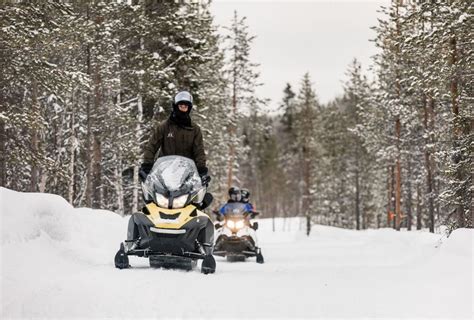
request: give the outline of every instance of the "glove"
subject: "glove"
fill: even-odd
[[[206,167],[202,167],[204,168],[199,168],[198,171],[201,178],[202,185],[207,187],[209,183],[211,180],[211,178],[208,173],[208,168]]]
[[[152,163],[143,163],[140,168],[139,171],[139,177],[142,182],[144,182],[146,179],[149,173],[151,172],[153,165]]]
[[[251,218],[253,219],[258,215],[261,213],[254,211],[252,211],[251,214]]]
[[[202,185],[207,187],[208,186],[210,181],[211,181],[211,177],[207,174],[203,175],[201,175],[201,179]]]

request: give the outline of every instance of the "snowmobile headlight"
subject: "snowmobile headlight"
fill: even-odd
[[[235,227],[238,229],[240,229],[244,227],[244,221],[242,220],[240,220],[235,223]]]
[[[227,221],[227,226],[232,229],[236,226],[235,225],[234,221],[230,220]]]
[[[155,193],[155,197],[158,205],[159,207],[168,208],[169,201],[168,200],[166,197],[159,193]]]
[[[173,199],[173,206],[172,204],[173,209],[183,208],[186,204],[188,198],[188,194],[184,194],[186,195],[183,195]]]

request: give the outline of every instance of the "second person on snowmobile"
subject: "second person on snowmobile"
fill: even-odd
[[[251,215],[251,219],[258,215],[253,204],[249,202],[250,193],[248,189],[243,189],[245,188],[240,189],[237,187],[231,187],[228,191],[229,198],[226,204],[223,205],[218,211],[218,220],[222,220],[222,216],[225,216],[228,212],[229,207],[233,207],[232,203],[244,203],[244,211]]]

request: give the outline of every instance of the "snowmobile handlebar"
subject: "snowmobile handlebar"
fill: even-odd
[[[250,216],[251,219],[255,218],[256,216],[260,214],[260,212],[255,211],[252,211],[244,213],[245,218],[246,217]]]

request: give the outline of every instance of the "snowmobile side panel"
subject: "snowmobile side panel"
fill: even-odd
[[[148,219],[147,219],[145,215],[141,213],[134,213],[130,218],[128,226],[127,236],[127,240],[134,240],[139,238],[140,237],[144,238],[145,237],[149,235],[149,228],[153,226],[152,222]]]

